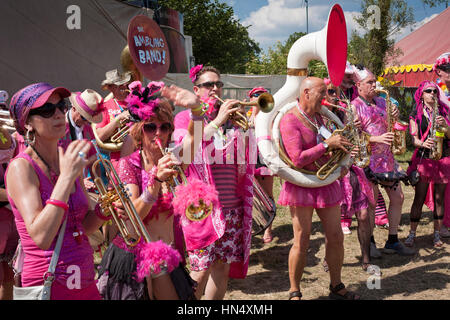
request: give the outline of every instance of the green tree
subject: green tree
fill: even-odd
[[[248,31],[248,27],[244,27],[239,20],[235,18],[233,9],[228,5],[217,0],[168,0],[164,1],[160,1],[160,4],[178,11],[184,15],[184,34],[192,36],[194,58],[195,57],[197,64],[211,65],[217,68],[223,73],[245,73],[247,63],[256,57],[261,51],[259,45],[249,37]]]
[[[295,32],[289,36],[287,40],[283,43],[277,41],[274,48],[270,47],[267,54],[263,54],[257,57],[255,57],[247,63],[247,73],[252,74],[278,74],[282,75],[287,73],[287,58],[291,47],[298,39],[307,34],[302,32]],[[322,77],[326,77],[328,74],[325,64],[317,60],[312,60],[308,66],[309,74],[313,76]]]
[[[384,71],[385,64],[388,59],[395,59],[401,52],[394,49],[395,42],[393,38],[401,29],[414,23],[414,17],[412,8],[410,8],[405,0],[363,0],[361,6],[361,16],[355,19],[360,26],[365,30],[364,34],[360,35],[356,32],[352,32],[351,39],[349,45],[349,61],[353,63],[362,63],[370,69],[376,74],[380,74]]]

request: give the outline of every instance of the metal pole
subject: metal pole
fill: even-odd
[[[306,6],[306,31],[307,35],[309,33],[308,30],[308,0],[305,0]]]

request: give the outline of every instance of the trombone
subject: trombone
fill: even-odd
[[[239,104],[245,107],[254,106],[258,106],[261,111],[265,113],[271,112],[274,106],[274,100],[273,96],[269,93],[265,92],[259,96],[257,100],[248,102],[240,101]],[[247,117],[238,111],[237,111],[231,115],[230,120],[237,125],[241,127],[244,131],[248,131],[249,126]],[[212,96],[223,104],[225,101],[216,95]]]
[[[134,247],[144,238],[145,242],[151,242],[150,236],[142,220],[136,210],[125,188],[111,162],[103,157],[100,152],[96,143],[94,143],[95,148],[99,159],[94,162],[92,166],[92,173],[93,179],[99,193],[98,201],[103,212],[107,215],[111,215],[126,244],[130,247]],[[117,214],[114,208],[113,203],[119,200],[124,207],[127,218],[131,222],[132,228],[127,225],[126,221],[120,218]],[[101,178],[97,173],[101,171],[97,168],[100,164],[104,167],[109,183],[113,186],[113,190],[108,190]]]

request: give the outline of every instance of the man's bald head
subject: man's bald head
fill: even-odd
[[[306,77],[302,82],[300,88],[300,104],[306,107],[320,108],[321,103],[322,99],[324,99],[326,95],[326,86],[323,79],[315,77]]]

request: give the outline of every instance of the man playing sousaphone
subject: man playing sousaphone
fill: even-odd
[[[401,217],[401,213],[404,197],[401,186],[399,182],[407,177],[406,173],[403,171],[395,160],[391,148],[394,138],[394,132],[387,132],[388,127],[386,101],[382,97],[377,97],[375,77],[371,71],[360,65],[355,68],[355,80],[358,90],[359,96],[351,102],[355,106],[358,117],[361,121],[361,130],[371,135],[370,139],[372,154],[371,152],[370,164],[365,170],[366,175],[372,184],[375,199],[378,199],[379,190],[378,185],[384,187],[390,200],[388,217],[389,219],[389,236],[384,248],[384,252],[389,253],[397,253],[401,255],[413,255],[414,251],[404,246],[398,239],[398,228]],[[392,114],[390,115],[393,119],[397,119],[399,115],[399,111],[397,107],[392,104]],[[371,217],[374,217],[375,207],[370,205]]]
[[[328,263],[330,275],[330,298],[337,299],[360,299],[355,293],[346,290],[341,281],[341,271],[344,257],[343,236],[340,224],[340,210],[339,205],[342,199],[342,192],[337,181],[323,187],[307,188],[285,181],[280,194],[278,204],[290,207],[294,233],[294,242],[289,254],[289,274],[290,282],[289,299],[300,299],[302,296],[299,285],[305,267],[311,230],[312,216],[315,209],[321,220],[324,229],[326,240],[326,259]],[[319,112],[327,89],[323,80],[315,77],[309,77],[302,81],[300,89],[300,100],[296,107],[287,112],[280,122],[280,131],[283,144],[289,157],[297,168],[313,171],[317,170],[315,162],[323,163],[327,160],[329,151],[338,150],[348,152],[346,147],[353,146],[346,138],[340,135],[332,135],[326,130]],[[344,169],[342,175],[346,173]]]

